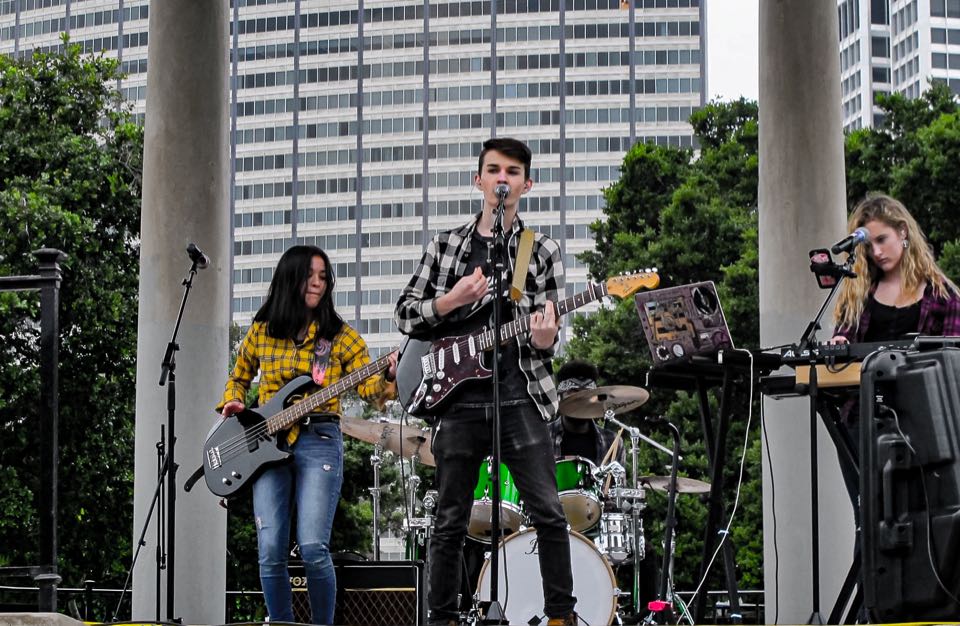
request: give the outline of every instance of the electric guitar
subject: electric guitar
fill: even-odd
[[[276,434],[289,428],[312,411],[349,389],[354,388],[362,381],[389,368],[389,354],[346,375],[335,383],[301,400],[303,392],[315,384],[310,376],[303,375],[286,384],[268,403],[255,409],[248,408],[216,423],[207,435],[203,450],[203,462],[204,478],[209,490],[217,496],[230,497],[250,485],[254,479],[268,467],[292,459],[292,453],[279,449]]]
[[[471,334],[444,338],[434,341],[421,340],[408,337],[401,348],[397,370],[398,398],[409,414],[420,417],[434,415],[441,411],[443,403],[454,389],[465,381],[488,378],[493,372],[483,363],[482,354],[494,347],[494,330],[482,329]],[[659,277],[654,268],[641,273],[627,274],[611,278],[602,283],[591,283],[586,291],[556,303],[557,316],[561,316],[608,295],[624,298],[642,289],[653,289],[659,285]],[[501,325],[500,344],[530,329],[530,314]]]

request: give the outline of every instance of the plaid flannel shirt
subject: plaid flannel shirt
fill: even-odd
[[[921,335],[936,336],[960,336],[960,295],[948,291],[946,298],[938,298],[934,293],[932,285],[928,283],[920,303],[920,318],[917,330]],[[874,284],[868,295],[868,301],[862,313],[856,326],[838,327],[833,334],[845,336],[850,342],[861,342],[866,335],[870,323],[871,315],[869,303],[876,289]]]
[[[300,345],[291,340],[271,337],[264,322],[255,322],[251,326],[240,346],[236,363],[227,381],[221,401],[217,408],[218,413],[226,403],[232,401],[244,402],[247,391],[259,370],[258,400],[261,406],[267,402],[287,383],[302,375],[310,375],[315,344],[316,322],[312,323],[306,336],[312,337]],[[357,332],[346,323],[334,338],[322,386],[327,387],[339,381],[344,375],[365,366],[371,361],[365,342]],[[362,398],[382,408],[382,402],[396,396],[396,385],[385,380],[384,373],[364,379],[356,388]],[[318,408],[314,412],[339,414],[341,410],[340,398],[334,398]],[[299,428],[295,425],[290,431],[288,442],[294,442]]]
[[[408,335],[427,334],[445,320],[437,312],[436,299],[449,292],[465,273],[473,236],[480,214],[463,226],[436,234],[428,244],[420,263],[409,282],[402,291],[395,310],[395,321],[401,333]],[[522,296],[514,305],[517,317],[543,309],[547,300],[557,303],[562,296],[564,285],[564,271],[558,244],[546,235],[536,232]],[[527,379],[527,393],[535,401],[544,420],[554,419],[558,405],[558,395],[552,374],[551,357],[555,354],[560,334],[548,349],[540,350],[531,345],[529,332],[515,337],[519,347],[520,367]],[[518,216],[507,234],[507,247],[510,260],[511,276],[516,257],[520,232],[525,228]],[[489,293],[480,301],[469,306],[471,312],[484,306],[493,298]]]

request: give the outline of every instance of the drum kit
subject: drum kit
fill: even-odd
[[[574,586],[578,613],[589,625],[614,624],[622,614],[642,615],[646,610],[645,599],[638,597],[640,566],[646,551],[641,514],[646,504],[646,489],[668,492],[670,476],[638,476],[638,449],[640,439],[671,456],[674,452],[619,420],[616,416],[636,409],[649,399],[648,391],[638,387],[611,386],[579,391],[564,398],[560,404],[560,413],[570,418],[590,420],[601,418],[620,427],[631,443],[632,478],[618,461],[615,446],[599,464],[578,455],[556,460],[556,479],[559,498],[569,527]],[[421,501],[423,517],[416,517],[418,484],[417,465],[436,465],[430,449],[430,430],[388,422],[376,422],[344,417],[340,423],[344,434],[373,444],[374,486],[369,489],[373,500],[374,559],[379,560],[380,467],[385,449],[411,461],[408,479],[409,513],[403,524],[408,536],[407,558],[424,557],[433,526],[436,491],[427,491]],[[506,464],[500,463],[501,523],[504,537],[500,544],[498,598],[510,598],[503,608],[510,623],[526,623],[542,614],[543,599],[535,529],[528,526],[523,501]],[[490,598],[491,573],[489,554],[492,531],[492,464],[489,458],[480,464],[468,529],[468,541],[482,545],[488,557],[480,570],[474,600],[481,602]],[[676,493],[702,493],[710,490],[709,484],[689,478],[677,478]],[[623,566],[632,571],[632,590],[620,590],[615,572]]]

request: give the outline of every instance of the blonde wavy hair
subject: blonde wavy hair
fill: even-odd
[[[850,216],[848,224],[848,233],[873,221],[880,221],[900,233],[906,233],[907,246],[900,261],[903,293],[914,293],[925,283],[931,284],[935,296],[942,298],[958,293],[958,288],[942,271],[936,263],[930,246],[923,232],[916,221],[902,203],[892,197],[881,194],[871,194],[858,204]],[[874,263],[869,254],[864,253],[858,256],[853,269],[857,278],[848,278],[841,287],[834,311],[834,318],[838,328],[856,328],[865,306],[870,289],[880,279],[882,272]]]

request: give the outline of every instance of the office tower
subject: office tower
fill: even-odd
[[[520,207],[527,224],[554,237],[564,247],[568,296],[586,288],[586,269],[574,256],[593,247],[589,224],[604,215],[601,189],[617,179],[624,152],[636,141],[695,148],[687,117],[706,101],[704,0],[578,0],[419,1],[233,0],[230,15],[233,188],[233,321],[245,327],[261,303],[279,254],[295,242],[315,243],[329,252],[337,278],[336,305],[345,318],[365,335],[375,356],[397,344],[399,337],[392,323],[392,310],[429,237],[438,230],[458,225],[480,209],[480,195],[471,184],[481,143],[490,136],[515,136],[528,142],[534,152],[533,189]],[[0,53],[21,55],[58,47],[61,31],[89,51],[118,56],[127,75],[119,85],[142,117],[145,97],[149,3],[143,0],[0,0]]]
[[[882,119],[880,110],[873,104],[877,93],[900,93],[909,98],[919,97],[931,81],[948,84],[955,95],[960,93],[960,0],[838,0],[838,16],[840,27],[840,51],[844,128],[850,130],[877,125]]]

